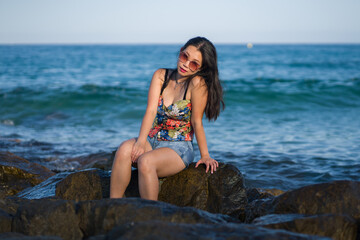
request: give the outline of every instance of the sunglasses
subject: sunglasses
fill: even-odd
[[[200,64],[198,64],[198,63],[194,61],[190,61],[189,64],[189,69],[194,72],[195,71],[200,68]],[[188,61],[189,57],[188,56],[185,52],[180,52],[179,56],[179,60],[184,63]]]

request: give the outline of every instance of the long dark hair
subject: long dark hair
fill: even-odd
[[[200,76],[204,79],[207,86],[208,95],[207,99],[207,103],[205,109],[205,114],[209,121],[212,120],[216,120],[220,113],[221,109],[225,109],[225,104],[223,100],[223,89],[218,75],[217,55],[215,47],[209,40],[203,37],[196,37],[189,40],[181,49],[185,49],[189,46],[193,46],[197,48],[201,52],[202,56],[202,65],[199,71],[192,75],[187,79],[186,86],[190,83],[191,79],[196,76]]]

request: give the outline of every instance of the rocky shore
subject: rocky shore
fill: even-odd
[[[195,168],[193,163],[189,168],[173,176],[160,179],[159,201],[150,201],[139,198],[137,175],[137,171],[133,170],[132,179],[123,199],[109,199],[110,170],[112,162],[113,154],[92,155],[75,159],[69,159],[69,161],[84,161],[83,167],[75,171],[55,173],[38,164],[32,163],[9,152],[0,152],[0,239],[89,239],[93,240],[118,239],[340,239],[360,239],[360,181],[337,181],[311,185],[285,192],[251,188],[246,188],[241,172],[233,165],[220,163],[220,167],[214,174],[206,173],[203,165]]]

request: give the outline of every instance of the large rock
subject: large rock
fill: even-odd
[[[255,200],[262,199],[275,198],[273,197],[278,196],[273,194],[271,194],[273,193],[266,190],[254,188],[247,188],[246,191],[247,198],[249,203]],[[280,191],[282,190],[277,190]],[[276,192],[278,193],[280,192]],[[279,195],[281,194],[277,194]]]
[[[229,223],[225,224],[198,224],[176,223],[160,221],[145,221],[147,222],[129,223],[113,228],[105,237],[93,238],[96,239],[110,239],[114,240],[121,239],[162,239],[183,240],[214,239],[231,240],[235,239],[244,240],[285,240],[326,239],[330,240],[329,238],[319,237],[293,233],[284,231],[265,229],[260,227],[243,224],[233,224]]]
[[[175,175],[165,178],[159,180],[160,187],[159,200],[180,206],[189,206],[194,207],[214,213],[219,213],[239,217],[244,211],[245,205],[247,204],[246,191],[244,187],[243,177],[237,168],[233,165],[221,163],[217,171],[213,173],[205,173],[205,168],[201,164],[197,169],[193,163],[188,168]],[[17,196],[30,199],[37,199],[47,197],[56,196],[63,199],[74,200],[91,200],[96,199],[109,198],[110,180],[110,173],[99,169],[89,169],[71,173],[62,172],[56,175],[32,189],[28,189],[18,194]],[[139,197],[138,182],[138,173],[135,169],[132,174],[130,183],[125,193],[125,197]]]
[[[9,197],[4,199],[0,199],[0,233],[9,232],[11,231],[13,218],[15,215],[19,206],[20,205],[25,202],[27,202],[30,200],[13,197]]]
[[[261,226],[268,228],[275,229],[283,229],[289,231],[306,234],[324,236],[329,237],[335,240],[355,240],[357,233],[357,225],[355,220],[350,217],[346,215],[325,214],[321,215],[315,215],[311,216],[299,214],[271,214],[256,219],[252,222],[256,225]]]
[[[186,207],[182,208],[173,205],[158,201],[153,201],[136,198],[124,198],[120,199],[108,199],[88,201],[78,202],[78,214],[80,218],[80,227],[86,238],[87,237],[106,233],[116,226],[144,221],[151,221],[156,220],[177,223],[187,223],[191,224],[200,223],[224,224],[229,221],[237,222],[238,220],[225,215],[213,214],[198,209]]]
[[[212,174],[210,172],[206,173],[204,165],[199,165],[197,169],[194,162],[188,168],[175,175],[163,179],[159,196],[159,200],[181,206],[191,206],[214,213],[219,213],[239,217],[243,211],[247,203],[246,189],[245,189],[243,176],[234,165],[220,163],[217,171]]]
[[[332,213],[333,214],[346,214],[359,221],[360,219],[360,182],[356,181],[336,181],[328,183],[324,183],[306,186],[292,191],[289,191],[272,199],[261,199],[252,201],[247,207],[246,214],[246,221],[249,222],[258,217],[269,214],[275,214],[294,213],[311,215]]]
[[[326,213],[343,214],[347,214],[356,219],[360,219],[360,181],[335,181],[328,183],[316,184],[303,187],[293,191],[287,192],[274,199],[274,211],[277,213],[287,213],[295,211],[301,214],[322,214]]]
[[[18,198],[19,197],[30,199],[39,199],[43,198],[56,197],[69,200],[77,200],[75,201],[100,199],[109,197],[110,181],[110,172],[97,169],[89,169],[76,172],[65,172],[59,173],[55,175],[38,185],[30,189],[27,189],[17,194]]]
[[[14,195],[24,189],[35,186],[55,174],[45,167],[40,165],[36,163],[32,163],[23,158],[15,155],[9,152],[0,152],[0,198],[5,198],[3,197]]]
[[[61,237],[53,236],[27,236],[23,234],[14,232],[7,232],[5,233],[0,233],[0,239],[3,240],[62,240],[62,238]]]
[[[37,185],[32,188],[29,188],[22,191],[15,196],[27,199],[40,199],[45,198],[54,197],[56,192],[56,187],[59,182],[63,180],[72,173],[70,172],[61,172],[51,177]]]
[[[17,201],[13,204],[18,206],[12,222],[11,230],[15,233],[6,232],[0,235],[1,239],[89,239],[93,240],[108,239],[197,239],[201,238],[206,239],[326,239],[312,236],[293,233],[281,230],[266,229],[258,226],[239,223],[239,220],[226,215],[209,213],[195,208],[177,206],[158,201],[153,201],[137,198],[107,199],[75,202],[70,200],[54,199],[28,200],[20,200],[13,198],[6,201]],[[12,212],[9,208],[7,211]]]
[[[0,210],[0,233],[6,232],[10,232],[11,230],[12,219],[13,219],[11,215],[5,211],[1,209]]]
[[[21,204],[18,208],[12,223],[12,231],[21,233],[26,235],[35,236],[41,235],[44,236],[58,236],[66,240],[77,239],[81,239],[83,235],[79,227],[79,219],[76,213],[76,206],[74,202],[60,199],[56,200],[48,199],[43,199],[39,200],[30,200]]]
[[[80,201],[85,200],[92,200],[97,199],[108,198],[109,194],[110,184],[109,185],[110,174],[104,171],[96,169],[91,170],[82,171],[70,174],[65,178],[57,183],[55,193],[56,196],[64,199]]]

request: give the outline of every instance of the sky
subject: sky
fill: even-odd
[[[62,0],[0,0],[0,44],[41,43],[111,44],[182,43],[195,36],[203,36],[216,43],[360,43],[360,0],[354,0],[220,0],[184,0],[180,1],[162,0]]]

